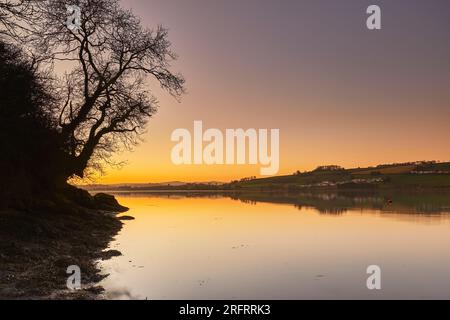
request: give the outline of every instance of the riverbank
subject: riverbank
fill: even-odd
[[[73,204],[69,210],[63,209],[19,211],[9,210],[0,211],[0,299],[101,299],[103,290],[98,284],[104,277],[97,266],[97,261],[119,255],[119,251],[107,250],[109,244],[122,228],[122,223],[117,215],[120,212],[126,212],[127,208],[120,206],[112,196],[102,195],[103,201],[102,209],[86,208]],[[66,283],[69,276],[66,272],[68,267],[74,265],[79,266],[81,270],[81,281],[82,289],[77,291],[68,290]]]

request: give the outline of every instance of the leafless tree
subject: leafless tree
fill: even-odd
[[[17,28],[17,23],[13,20],[16,20],[16,17],[22,17],[24,12],[24,8],[25,0],[2,0],[0,3],[0,26],[2,27],[0,30],[1,33],[14,32]]]
[[[43,0],[0,0],[0,35],[6,36],[15,40],[24,40],[27,34],[33,30],[35,25],[39,20],[39,10],[37,10]]]
[[[87,167],[109,158],[111,154],[120,148],[134,145],[143,131],[149,118],[155,113],[158,105],[157,100],[149,89],[152,83],[157,83],[176,98],[180,97],[184,91],[184,80],[182,76],[171,72],[171,63],[176,57],[171,48],[166,28],[159,26],[155,29],[144,28],[139,19],[129,10],[123,9],[116,0],[47,0],[36,2],[34,8],[42,19],[27,42],[41,60],[54,65],[63,64],[70,69],[60,80],[56,92],[61,100],[58,110],[54,113],[67,156],[64,177],[76,176],[83,177]],[[81,26],[75,30],[70,30],[66,24],[68,14],[66,5],[75,5],[81,8]]]

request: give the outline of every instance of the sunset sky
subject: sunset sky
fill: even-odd
[[[178,128],[192,129],[194,120],[202,120],[205,128],[257,128],[280,129],[280,174],[289,174],[297,170],[307,170],[323,164],[334,164],[351,167],[418,160],[450,160],[450,0],[407,1],[323,0],[242,0],[123,0],[123,5],[130,8],[142,18],[143,24],[150,27],[162,24],[170,29],[169,37],[179,57],[173,68],[184,75],[187,81],[187,94],[183,96],[180,103],[155,87],[155,93],[160,99],[160,110],[150,122],[143,142],[131,153],[125,152],[115,158],[128,163],[121,169],[110,168],[97,182],[104,183],[183,181],[226,181],[259,174],[260,166],[174,166],[170,157],[174,143],[170,141],[171,132]],[[369,31],[366,27],[366,7],[376,3],[382,8],[382,31]]]

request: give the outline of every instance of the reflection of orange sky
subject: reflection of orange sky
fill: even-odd
[[[448,298],[448,282],[444,280],[449,270],[450,220],[445,215],[441,217],[412,216],[404,214],[396,215],[370,210],[350,210],[341,215],[320,214],[317,210],[304,207],[300,210],[291,205],[282,205],[267,203],[248,204],[226,198],[194,198],[141,195],[116,196],[120,203],[132,209],[126,214],[135,217],[136,221],[126,221],[125,226],[111,246],[121,251],[124,255],[101,263],[104,273],[110,274],[102,284],[108,293],[123,289],[139,299],[261,299],[369,299],[377,298],[392,299]],[[366,289],[366,268],[373,263],[383,267],[383,283],[389,284],[377,293]]]
[[[122,245],[134,250],[148,250],[148,247],[135,245],[142,242],[142,235],[149,235],[156,239],[166,239],[171,232],[177,239],[183,239],[184,245],[188,241],[204,246],[231,248],[232,244],[263,242],[264,251],[272,254],[276,249],[277,242],[283,242],[283,251],[287,254],[296,250],[313,253],[325,252],[319,248],[324,245],[329,248],[327,252],[336,252],[328,246],[334,245],[349,251],[354,250],[353,255],[364,253],[370,256],[375,248],[386,253],[385,248],[404,253],[409,249],[411,254],[418,251],[429,253],[429,248],[436,247],[436,243],[441,243],[437,247],[442,247],[448,237],[442,236],[448,231],[449,219],[445,217],[437,217],[389,213],[372,210],[350,210],[341,215],[332,215],[320,214],[316,209],[304,207],[300,210],[291,205],[285,205],[266,203],[248,204],[226,198],[199,198],[144,196],[138,197],[132,196],[117,196],[119,203],[131,208],[130,214],[140,223],[131,222],[127,224],[126,231],[130,238],[136,238],[134,243],[125,244],[125,240],[121,241]],[[173,252],[166,248],[160,251],[173,256]],[[299,246],[298,243],[307,243],[307,246]],[[422,241],[416,241],[419,233]],[[399,229],[404,234],[399,238]],[[150,241],[154,247],[157,241]],[[198,255],[203,255],[202,251],[197,251]],[[316,237],[321,234],[321,241]],[[383,230],[382,237],[379,230]],[[408,245],[415,242],[414,246]]]
[[[289,174],[297,170],[309,170],[319,165],[330,164],[352,167],[419,160],[450,160],[448,120],[450,116],[450,70],[448,36],[448,19],[444,17],[422,16],[422,10],[406,12],[401,5],[389,4],[389,12],[396,17],[395,24],[387,31],[368,34],[351,4],[347,10],[324,10],[325,6],[334,6],[328,2],[309,2],[300,4],[311,8],[297,11],[298,1],[287,2],[284,9],[278,6],[272,10],[264,6],[259,16],[256,6],[226,1],[214,3],[199,0],[171,2],[157,0],[149,1],[126,0],[123,4],[130,5],[141,16],[145,25],[152,26],[160,22],[170,27],[170,38],[179,57],[173,69],[182,72],[187,80],[187,93],[179,103],[166,94],[156,90],[161,107],[155,117],[151,119],[144,142],[131,153],[126,152],[115,159],[128,161],[122,169],[107,169],[107,175],[97,181],[101,183],[183,181],[227,181],[248,176],[258,176],[260,166],[176,166],[171,163],[170,152],[174,144],[170,140],[171,132],[178,128],[192,129],[194,120],[202,120],[205,128],[231,129],[238,128],[280,128],[280,174]],[[424,26],[416,30],[413,37],[410,31],[410,23],[420,18]],[[325,15],[334,24],[323,24],[320,15]],[[199,7],[193,3],[203,3],[204,12]],[[291,30],[292,34],[285,35],[283,29]],[[268,36],[275,43],[267,43]]]

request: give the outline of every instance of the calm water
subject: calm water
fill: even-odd
[[[394,200],[380,196],[361,196],[313,195],[284,197],[255,195],[233,199],[228,196],[198,196],[149,194],[117,195],[119,202],[131,208],[127,215],[135,216],[136,220],[127,222],[111,248],[120,250],[124,255],[102,263],[102,269],[111,275],[102,283],[110,298],[129,299],[352,299],[387,299],[450,298],[450,221],[449,196],[436,197],[402,196]],[[379,265],[382,269],[382,291],[369,291],[366,286],[368,265]]]

